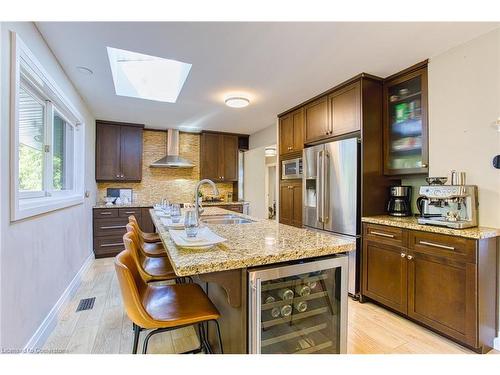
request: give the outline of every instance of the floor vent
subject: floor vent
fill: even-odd
[[[93,308],[96,297],[91,297],[93,298],[88,298],[80,300],[78,307],[77,306],[76,312],[87,310],[91,310]]]

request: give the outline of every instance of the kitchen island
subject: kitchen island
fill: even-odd
[[[153,221],[159,233],[175,272],[179,277],[191,276],[204,287],[210,298],[222,314],[220,321],[225,353],[249,353],[248,344],[248,280],[249,270],[258,269],[268,265],[276,266],[337,256],[355,249],[355,241],[350,238],[288,226],[269,220],[260,220],[244,215],[237,216],[251,221],[243,224],[204,224],[227,241],[207,250],[182,249],[176,246],[171,239],[168,231],[154,210],[150,210]],[[327,300],[329,295],[325,289],[325,276],[310,277],[310,285],[317,285],[317,293],[311,292],[311,296],[320,296]],[[235,214],[217,207],[206,207],[203,216]],[[297,303],[307,301],[313,306],[312,297],[304,296],[297,298]],[[268,308],[279,307],[284,301],[268,302]],[[328,282],[335,283],[335,278],[331,276]],[[216,342],[209,341],[217,351]],[[326,306],[315,311],[327,311]],[[312,315],[314,311],[309,311],[302,315]],[[291,326],[293,319],[288,318]],[[210,338],[215,336],[209,332]]]

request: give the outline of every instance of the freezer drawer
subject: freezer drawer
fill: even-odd
[[[250,269],[248,278],[249,286],[248,324],[249,352],[256,354],[333,354],[346,352],[347,328],[347,299],[348,265],[347,255],[341,255],[282,266]]]

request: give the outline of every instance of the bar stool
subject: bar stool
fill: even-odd
[[[146,354],[149,340],[153,335],[192,325],[198,325],[200,347],[186,353],[199,352],[203,347],[209,353],[213,353],[204,333],[203,323],[214,322],[216,326],[221,355],[223,351],[223,347],[219,324],[217,320],[220,316],[219,312],[198,284],[152,285],[146,283],[136,264],[130,251],[124,250],[115,257],[115,267],[126,312],[133,323],[134,333],[133,354],[137,353],[140,331],[145,330],[151,330],[144,339],[142,354]]]
[[[144,240],[147,243],[154,243],[161,242],[161,238],[160,238],[158,233],[151,233],[143,232],[140,227],[138,222],[134,215],[132,215],[128,217],[129,221],[135,223],[139,231],[140,235]]]
[[[142,249],[137,234],[132,230],[123,235],[123,240],[125,249],[130,252],[132,257],[141,276],[146,282],[173,280],[177,278],[167,256],[159,257],[150,257],[145,254]]]
[[[157,243],[149,243],[145,242],[141,234],[141,232],[137,224],[132,221],[128,221],[130,222],[126,226],[128,232],[134,232],[137,236],[141,249],[145,256],[152,257],[166,257],[167,254],[163,245],[161,242]]]

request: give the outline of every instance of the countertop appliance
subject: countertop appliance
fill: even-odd
[[[420,213],[418,220],[418,224],[425,224],[449,227],[449,228],[460,229],[478,226],[478,190],[476,185],[431,185],[420,187],[419,192],[421,196],[418,198],[417,203]]]
[[[388,214],[392,216],[396,216],[403,217],[412,215],[411,206],[411,198],[412,190],[411,186],[391,186],[389,189],[389,193],[390,197],[387,208]]]
[[[302,158],[296,158],[292,159],[284,160],[282,162],[282,179],[301,179],[303,175],[303,165]]]
[[[351,138],[314,146],[304,149],[303,154],[304,164],[303,187],[303,224],[307,227],[336,233],[356,238],[357,250],[349,252],[349,277],[348,290],[350,294],[356,295],[359,289],[359,259],[361,246],[360,190],[360,180],[359,176],[360,166],[360,145],[357,138]]]
[[[282,266],[266,266],[248,270],[249,291],[248,296],[248,351],[252,354],[275,354],[282,353],[323,354],[346,353],[347,337],[347,275],[348,259],[346,255],[340,254],[308,261],[302,261]]]

